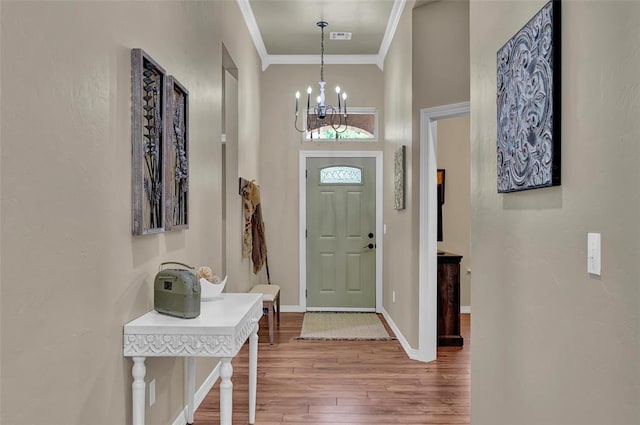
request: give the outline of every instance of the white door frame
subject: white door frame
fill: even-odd
[[[418,360],[425,361],[432,361],[436,359],[437,345],[437,180],[437,120],[470,115],[470,102],[464,102],[420,110],[420,170],[419,191],[420,195],[419,272],[419,337]]]
[[[299,292],[299,303],[301,311],[307,311],[306,297],[305,295],[307,284],[306,243],[306,178],[305,174],[307,158],[319,157],[336,158],[344,157],[367,158],[375,158],[376,192],[376,265],[376,312],[382,312],[382,280],[383,246],[383,187],[382,164],[383,155],[382,151],[300,151],[299,157],[299,258],[300,271],[299,278],[300,283]]]

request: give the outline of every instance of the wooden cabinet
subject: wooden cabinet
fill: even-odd
[[[460,264],[462,256],[446,252],[438,255],[437,277],[438,303],[438,346],[463,346],[463,339],[460,333]]]

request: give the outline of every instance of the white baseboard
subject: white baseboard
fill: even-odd
[[[419,360],[418,351],[417,349],[412,348],[389,314],[383,306],[382,311],[383,316],[389,325],[392,329],[396,337],[400,343],[406,353],[410,359],[415,360]]]
[[[375,313],[377,309],[373,308],[336,308],[314,307],[307,307],[307,312],[365,312],[369,313],[370,312]]]
[[[282,305],[281,307],[281,311],[285,313],[304,313],[305,311],[301,306],[297,305]],[[460,309],[460,313],[465,314],[470,314],[471,312],[471,306],[461,306]],[[311,308],[310,307],[309,311],[313,311],[315,309]],[[332,311],[336,311],[338,310],[334,310]],[[347,310],[349,309],[344,309]]]
[[[218,362],[211,373],[205,380],[201,386],[196,392],[194,396],[194,412],[204,400],[206,396],[213,387],[220,376],[220,368],[221,362]],[[180,413],[177,418],[173,421],[172,425],[187,425],[187,406],[185,405],[184,409]]]
[[[303,313],[306,311],[299,305],[282,305],[281,308],[281,312],[288,313]]]

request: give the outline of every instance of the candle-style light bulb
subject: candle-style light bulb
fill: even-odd
[[[295,115],[298,116],[299,104],[300,91],[296,91],[296,96],[295,94],[296,99],[295,104]]]
[[[342,95],[344,106],[344,115],[346,118],[347,114],[347,93],[345,92],[343,92]]]
[[[340,91],[340,87],[338,86],[336,86],[335,90],[337,94],[338,106],[338,110],[339,112],[341,108]]]
[[[312,92],[312,89],[310,85],[307,90],[307,95],[308,93],[307,100],[307,112],[310,108],[310,96]]]

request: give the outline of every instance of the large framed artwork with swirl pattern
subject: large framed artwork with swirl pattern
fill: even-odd
[[[551,0],[497,52],[497,188],[499,193],[511,192],[560,185],[561,175],[561,146],[560,142],[561,102],[560,78],[561,74],[561,39],[560,0]]]

